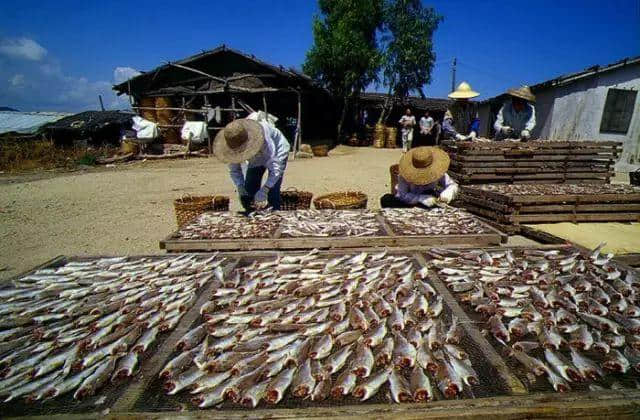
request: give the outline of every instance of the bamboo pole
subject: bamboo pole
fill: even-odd
[[[301,139],[302,128],[301,123],[301,114],[302,110],[301,103],[301,93],[298,91],[296,91],[297,96],[298,108],[296,127],[296,132],[294,142],[293,155],[292,159],[295,160],[295,156],[297,151],[300,147]]]

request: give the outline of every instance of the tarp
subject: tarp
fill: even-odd
[[[0,111],[0,134],[10,132],[14,132],[26,134],[35,133],[42,125],[59,120],[71,114],[67,113],[49,112],[26,112]]]

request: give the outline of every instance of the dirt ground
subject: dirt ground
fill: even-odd
[[[158,162],[143,162],[69,173],[48,172],[23,175],[0,175],[0,274],[0,279],[22,272],[59,255],[127,255],[161,253],[157,243],[176,229],[172,201],[185,194],[222,194],[231,196],[231,210],[238,210],[240,206],[226,167],[213,158],[193,158]],[[316,195],[343,190],[364,191],[369,196],[368,208],[379,208],[379,197],[390,190],[389,166],[397,162],[401,154],[401,149],[354,148],[341,146],[330,152],[330,157],[290,160],[284,177],[283,188],[293,187],[312,192]]]

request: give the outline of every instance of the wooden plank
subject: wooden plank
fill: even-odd
[[[142,419],[192,419],[196,420],[216,418],[233,419],[260,418],[283,419],[320,419],[324,418],[341,419],[368,418],[415,419],[459,418],[484,420],[488,418],[497,419],[552,418],[572,418],[589,419],[594,418],[635,419],[640,415],[640,390],[625,390],[576,393],[544,393],[528,395],[492,397],[487,398],[433,401],[425,404],[414,403],[398,404],[368,404],[333,406],[293,409],[280,409],[260,408],[252,410],[217,410],[213,409],[176,412],[172,411],[156,412],[134,412],[103,414],[99,413],[17,417],[24,420],[64,420],[94,419],[119,420]]]
[[[569,155],[541,154],[537,154],[526,159],[534,161],[595,161],[604,162],[616,160],[617,156],[613,155],[608,156],[596,154],[582,155],[577,155],[575,156]],[[464,162],[515,162],[520,161],[523,159],[511,158],[507,158],[499,154],[495,154],[484,156],[467,156],[456,154],[452,158],[453,161]]]
[[[605,173],[610,172],[608,165],[606,166],[585,166],[568,168],[564,167],[547,168],[545,167],[507,167],[493,168],[484,166],[480,168],[471,168],[464,166],[453,165],[457,172],[463,175],[488,174],[501,175],[517,175],[543,173],[548,174],[581,173],[587,172],[600,173]]]
[[[38,270],[42,269],[49,268],[57,267],[63,264],[67,261],[67,256],[59,255],[43,263],[38,265],[32,269],[26,270],[11,277],[0,281],[0,286],[3,286],[12,282],[20,278],[31,274]]]
[[[630,204],[611,203],[607,204],[557,204],[531,205],[523,206],[519,208],[520,213],[532,213],[555,212],[624,212],[640,212],[640,204]]]
[[[615,260],[632,267],[640,267],[640,253],[632,253],[628,254],[624,254],[616,255],[614,258]]]
[[[436,274],[430,270],[428,275],[433,286],[442,297],[449,308],[458,318],[464,330],[474,342],[482,351],[483,355],[495,368],[498,375],[508,386],[511,394],[517,395],[528,393],[525,387],[515,374],[512,373],[502,358],[497,353],[493,347],[482,336],[477,328],[461,307],[445,285],[440,281]],[[414,257],[424,268],[428,265],[423,255],[416,253]]]
[[[157,349],[152,358],[143,362],[141,370],[137,375],[140,379],[129,383],[127,390],[114,402],[111,409],[113,412],[133,410],[135,403],[163,368],[168,357],[174,350],[177,343],[190,328],[193,322],[200,317],[199,309],[209,298],[215,286],[215,282],[209,282],[209,284],[201,291],[197,300],[189,310],[181,319],[176,327],[165,340],[161,347]],[[229,274],[234,269],[238,262],[238,259],[225,265],[224,270],[225,274]]]
[[[544,244],[565,244],[569,243],[567,240],[546,232],[527,226],[520,226],[520,235]]]
[[[636,213],[571,213],[569,214],[531,214],[506,216],[507,219],[515,223],[530,223],[553,222],[640,222],[640,214]]]
[[[377,220],[382,227],[385,233],[390,236],[397,236],[390,225],[387,222],[385,217],[381,214],[377,214],[376,217]]]
[[[160,248],[172,252],[227,250],[289,249],[335,248],[372,247],[395,247],[420,245],[441,246],[449,244],[459,244],[492,245],[500,243],[500,235],[493,233],[487,234],[454,235],[410,236],[377,236],[355,237],[316,237],[294,238],[264,239],[234,239],[212,240],[200,240],[166,239],[160,242]]]

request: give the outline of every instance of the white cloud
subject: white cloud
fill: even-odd
[[[118,84],[128,80],[142,73],[130,67],[116,67],[114,70],[114,80],[115,84]]]
[[[69,74],[69,69],[63,68],[60,61],[46,52],[44,48],[38,45],[42,50],[39,56],[34,52],[38,49],[29,50],[21,47],[30,42],[0,40],[0,106],[9,106],[28,111],[65,111],[69,112],[100,109],[98,94],[102,97],[106,109],[130,109],[129,98],[125,95],[117,96],[112,86],[138,74],[136,70],[128,66],[117,66],[107,80],[92,80],[87,77],[77,77]]]
[[[25,78],[23,74],[16,74],[10,78],[9,82],[12,87],[20,87],[24,86],[25,82]]]
[[[47,53],[47,50],[35,41],[25,37],[13,39],[9,38],[0,39],[0,53],[1,53],[9,57],[33,61],[39,61],[43,59]]]

